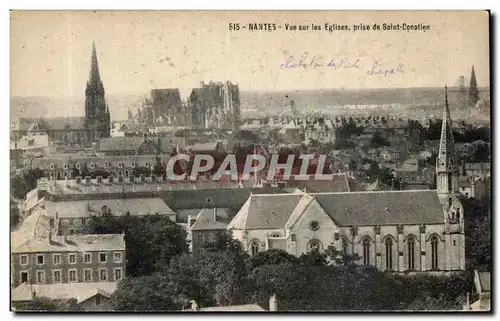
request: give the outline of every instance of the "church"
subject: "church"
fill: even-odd
[[[356,255],[360,258],[359,264],[374,266],[383,271],[406,272],[429,271],[459,271],[465,269],[465,249],[464,216],[463,208],[458,197],[458,179],[459,169],[455,152],[450,113],[446,91],[442,128],[436,172],[437,178],[437,190],[429,190],[321,193],[307,193],[299,191],[291,194],[252,194],[227,226],[232,232],[234,238],[242,242],[244,249],[251,255],[270,249],[280,249],[297,256],[312,250],[323,250],[331,245],[347,254]]]
[[[90,74],[86,85],[85,94],[85,117],[65,117],[43,118],[31,119],[33,118],[20,118],[16,128],[12,131],[16,140],[23,136],[33,136],[46,134],[51,142],[61,142],[70,149],[80,149],[86,147],[91,147],[93,142],[99,138],[106,138],[110,136],[111,124],[109,108],[106,102],[104,86],[100,76],[96,48],[93,42],[92,49]]]

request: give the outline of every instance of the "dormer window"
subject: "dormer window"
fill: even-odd
[[[123,163],[119,163],[118,166],[120,168],[124,167],[123,166]]]
[[[131,167],[136,167],[136,163],[134,162],[132,162],[131,165]]]
[[[67,169],[68,167],[67,163],[66,165],[65,163],[63,166],[64,169]]]
[[[109,168],[109,162],[107,161],[105,161],[105,168]]]
[[[50,167],[52,170],[56,167],[55,166],[54,164],[51,164]]]
[[[149,162],[146,162],[145,165],[147,167],[149,167]]]
[[[81,167],[79,163],[77,163],[76,166],[77,169],[81,169],[79,168]]]
[[[93,169],[95,168],[95,163],[90,163],[90,168]]]

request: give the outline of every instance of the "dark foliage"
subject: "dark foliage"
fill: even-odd
[[[188,251],[188,246],[186,240],[186,233],[179,225],[172,221],[168,217],[157,215],[150,215],[142,217],[138,217],[128,214],[120,217],[114,216],[108,211],[104,210],[101,216],[94,216],[90,221],[86,227],[88,234],[114,234],[125,233],[127,265],[127,275],[133,277],[146,275],[150,275],[168,265],[172,258]]]

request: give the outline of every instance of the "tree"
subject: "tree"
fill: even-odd
[[[386,146],[390,146],[390,143],[383,137],[382,137],[381,133],[377,131],[377,132],[374,133],[370,142],[370,143],[373,148],[377,148]]]
[[[203,247],[210,252],[220,252],[229,251],[238,253],[242,253],[242,248],[241,243],[237,240],[233,239],[232,235],[232,231],[228,231],[224,230],[225,231],[218,231],[215,233],[215,237],[213,241],[206,242]]]
[[[127,215],[119,217],[111,215],[104,216],[94,216],[89,222],[85,229],[88,234],[114,234],[125,233],[125,239],[127,250],[127,275],[132,276],[137,276],[150,275],[167,267],[172,258],[188,251],[188,245],[186,239],[186,233],[182,227],[171,220],[168,216],[153,215],[149,215],[142,217]]]
[[[278,249],[271,249],[261,252],[251,258],[252,268],[259,267],[265,265],[276,265],[286,263],[298,264],[298,259],[296,256],[292,255],[285,251]]]
[[[491,245],[492,241],[491,236],[491,205],[489,196],[486,196],[481,199],[463,199],[462,202],[464,208],[465,224],[465,232],[468,237],[466,244],[466,257],[469,264],[480,270],[491,271]]]
[[[372,178],[374,177],[378,177],[378,176],[380,173],[380,168],[377,162],[372,162],[371,161],[370,166],[367,172],[367,175]]]
[[[143,276],[135,278],[127,278],[120,281],[117,288],[111,297],[111,307],[116,311],[166,311],[179,310],[181,306],[177,301],[172,288],[167,279],[157,274],[147,276]]]
[[[11,230],[17,227],[20,221],[20,218],[19,209],[16,204],[11,204],[10,209],[10,224]]]

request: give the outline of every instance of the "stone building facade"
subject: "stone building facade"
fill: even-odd
[[[51,232],[48,237],[34,237],[21,244],[17,244],[11,249],[12,271],[12,278],[13,286],[16,287],[24,283],[29,284],[42,284],[90,282],[115,282],[125,277],[125,246],[124,235],[120,234],[65,236],[59,237]]]

